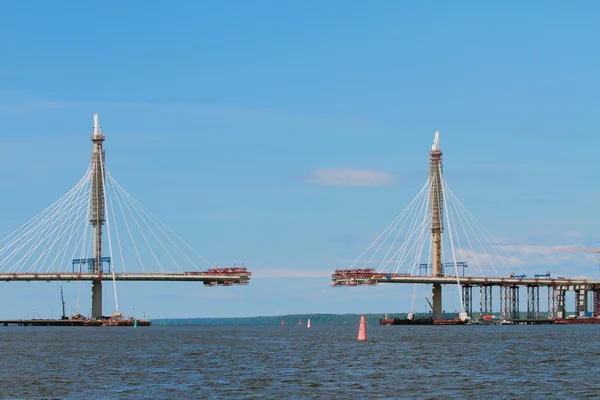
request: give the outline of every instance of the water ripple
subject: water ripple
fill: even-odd
[[[0,378],[3,398],[142,399],[199,398],[210,399],[246,399],[283,398],[306,399],[356,398],[398,399],[481,398],[594,398],[599,392],[596,337],[600,334],[600,326],[555,326],[389,327],[369,326],[368,342],[357,342],[355,326],[314,326],[310,329],[293,326],[154,326],[149,328],[25,327],[0,327]]]

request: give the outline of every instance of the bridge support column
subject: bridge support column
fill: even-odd
[[[102,319],[102,280],[92,280],[92,306],[91,317],[94,319]]]
[[[462,288],[463,301],[464,303],[465,311],[469,317],[472,317],[473,313],[472,302],[472,286],[468,285],[463,285]]]
[[[593,313],[594,317],[600,317],[600,290],[596,288],[593,292]]]
[[[531,285],[527,285],[527,319],[539,319],[539,286]]]
[[[480,315],[481,319],[484,315],[492,314],[492,286],[486,285],[482,285],[484,286],[480,286]]]
[[[586,289],[584,288],[580,288],[576,290],[575,289],[576,305],[576,315],[581,316],[585,315],[585,314],[588,310],[588,293]]]
[[[555,319],[556,317],[556,291],[554,287],[549,285],[548,290],[548,309],[547,307],[548,313],[547,318],[550,319]]]
[[[432,291],[432,319],[437,320],[442,319],[442,289],[441,284],[433,284]]]
[[[566,286],[559,286],[555,288],[556,298],[556,309],[555,318],[562,319],[566,318],[565,309]]]
[[[510,298],[511,300],[510,287],[508,286],[500,286],[500,294],[501,314],[503,319],[510,319]]]
[[[510,318],[514,320],[518,320],[519,318],[519,286],[515,285],[514,286],[510,286]]]

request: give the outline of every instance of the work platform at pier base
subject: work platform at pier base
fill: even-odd
[[[481,321],[477,320],[469,321],[461,321],[457,318],[452,318],[437,320],[433,320],[429,318],[425,318],[413,320],[403,319],[380,319],[379,324],[384,326],[399,325],[475,325],[479,326],[500,325],[539,325],[592,324],[600,324],[600,318],[591,318],[586,318],[551,319],[509,319],[489,321]]]
[[[151,321],[143,319],[132,319],[134,318],[117,320],[111,318],[97,319],[73,319],[69,318],[67,319],[30,319],[8,320],[0,320],[0,326],[7,326],[11,325],[24,326],[101,326],[118,326],[122,327],[127,326],[133,327],[142,326],[151,326]]]
[[[555,324],[557,320],[553,319],[512,319],[506,321],[516,325],[526,325]]]
[[[11,325],[24,326],[84,326],[84,320],[79,320],[67,319],[63,320],[49,319],[21,319],[17,320],[0,320],[0,325],[7,326]]]

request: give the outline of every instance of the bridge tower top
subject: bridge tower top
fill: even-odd
[[[95,143],[104,141],[105,139],[104,135],[102,134],[102,130],[100,125],[99,123],[98,114],[94,112],[93,119],[94,123],[93,128],[93,134],[91,140]]]
[[[432,151],[440,151],[439,138],[439,131],[436,131],[434,136],[434,140],[432,146]]]

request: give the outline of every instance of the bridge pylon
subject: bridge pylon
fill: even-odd
[[[431,231],[432,239],[432,273],[434,277],[442,276],[442,244],[443,222],[443,203],[442,156],[439,144],[439,132],[436,132],[430,153],[429,177],[430,193]],[[434,320],[442,319],[442,285],[435,282],[432,286],[432,316]]]
[[[89,207],[90,223],[93,228],[93,257],[95,260],[92,264],[93,273],[97,274],[102,273],[102,244],[103,226],[105,222],[105,153],[103,149],[103,143],[105,139],[100,127],[97,112],[94,116],[93,134],[91,140],[93,144],[93,148],[91,156],[91,187]],[[94,279],[92,282],[92,305],[91,316],[95,319],[102,318],[102,279]]]

